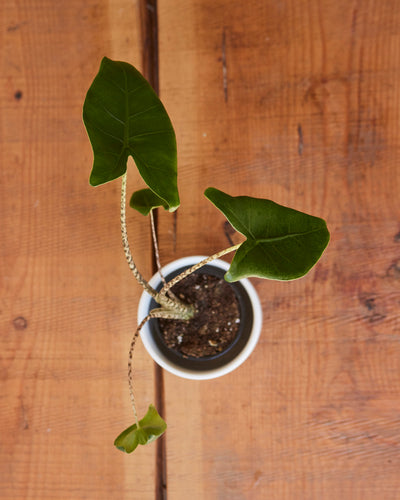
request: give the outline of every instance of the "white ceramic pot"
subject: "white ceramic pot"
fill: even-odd
[[[237,335],[240,340],[235,340],[227,350],[212,359],[207,358],[183,359],[164,345],[156,331],[158,327],[154,326],[157,319],[152,319],[145,324],[140,333],[143,344],[153,360],[166,370],[178,376],[189,379],[202,380],[216,378],[231,372],[243,363],[249,356],[257,344],[260,335],[262,324],[262,309],[257,293],[248,279],[244,279],[232,284],[239,302],[239,306],[241,313],[241,327],[243,332]],[[163,267],[162,272],[167,281],[182,271],[206,258],[202,256],[192,256],[179,259]],[[139,302],[138,319],[139,324],[146,317],[150,310],[157,306],[152,298],[148,293],[144,291]],[[214,274],[222,276],[229,269],[229,264],[221,260],[215,260],[200,270],[207,270]],[[161,289],[161,280],[158,272],[148,282],[154,289]]]

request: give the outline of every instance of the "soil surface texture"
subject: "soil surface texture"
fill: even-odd
[[[194,304],[196,309],[196,316],[190,320],[181,320],[159,319],[159,324],[165,343],[168,347],[177,351],[186,357],[208,357],[217,355],[227,348],[236,337],[240,323],[239,305],[235,293],[230,286],[224,279],[206,274],[192,274],[175,285],[171,290],[179,299],[188,304]]]

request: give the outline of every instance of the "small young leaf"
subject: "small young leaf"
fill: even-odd
[[[136,449],[139,444],[144,445],[153,441],[163,434],[167,427],[165,422],[158,413],[154,405],[150,405],[145,417],[139,421],[139,427],[135,424],[134,424],[126,429],[115,439],[114,444],[118,449],[127,453],[130,453]]]
[[[132,156],[144,181],[163,201],[171,212],[179,206],[179,197],[177,187],[177,162],[176,139],[172,124],[164,107],[147,80],[132,66],[126,62],[113,61],[105,57],[102,61],[99,71],[87,93],[83,109],[83,118],[94,153],[94,163],[89,182],[95,186],[116,179],[126,172],[128,156]]]
[[[147,216],[152,209],[162,206],[166,209],[168,209],[168,206],[166,206],[165,202],[152,191],[146,188],[137,191],[132,194],[130,201],[130,206],[138,211],[143,215]]]
[[[277,204],[269,200],[248,197],[244,196],[232,197],[214,188],[208,188],[205,192],[205,196],[225,215],[233,227],[247,238],[236,252],[225,278],[229,282],[252,276],[278,280],[290,280],[302,277],[316,264],[329,241],[329,233],[324,220]]]

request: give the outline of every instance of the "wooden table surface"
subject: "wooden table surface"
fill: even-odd
[[[0,236],[0,498],[6,500],[110,499],[227,500],[400,500],[400,114],[400,3],[396,0],[152,0],[3,0],[0,4],[0,155]],[[136,304],[141,292],[128,271],[120,243],[118,182],[93,189],[87,184],[93,156],[80,116],[84,97],[103,56],[130,62],[159,79],[159,91],[174,124],[178,140],[181,207],[176,215],[158,214],[162,263],[191,254],[211,254],[227,246],[232,235],[221,216],[201,195],[211,185],[229,193],[265,197],[327,219],[332,239],[323,259],[306,278],[288,283],[253,280],[262,302],[265,326],[254,354],[238,370],[216,381],[190,382],[157,370],[140,343],[135,354],[136,393],[140,414],[158,397],[169,427],[163,439],[128,456],[113,448],[114,437],[133,421],[126,380],[127,351],[136,320]],[[129,213],[131,242],[140,268],[148,278],[152,273],[150,234],[146,219]],[[139,182],[136,173],[129,178],[132,191]],[[149,43],[156,34],[159,48]],[[158,19],[158,27],[144,21]]]

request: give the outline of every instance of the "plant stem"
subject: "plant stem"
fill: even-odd
[[[197,270],[211,262],[231,252],[236,251],[240,247],[241,243],[235,245],[221,251],[203,260],[184,271],[180,274],[167,283],[162,289],[158,295],[164,296],[173,286]]]
[[[153,243],[153,244],[156,263],[158,272],[163,283],[165,286],[166,282],[165,279],[161,271],[161,265],[160,261],[158,244],[155,226],[153,210],[152,208],[150,211],[151,230]]]
[[[134,415],[135,421],[137,428],[139,428],[139,422],[137,413],[136,404],[133,388],[133,370],[132,363],[133,353],[135,346],[137,338],[141,329],[145,323],[149,318],[149,316],[143,320],[137,328],[133,336],[131,341],[129,353],[128,370],[128,380],[130,397]]]
[[[160,308],[151,310],[149,314],[141,321],[136,330],[132,338],[129,351],[128,370],[128,380],[130,397],[132,405],[135,421],[138,429],[139,427],[139,423],[136,406],[136,402],[134,394],[133,385],[133,354],[137,339],[142,328],[146,322],[152,318],[180,319],[181,319],[181,315],[174,311],[173,311]]]
[[[153,210],[153,208],[150,212],[151,229],[153,244],[156,263],[157,269],[164,287],[165,285],[166,287],[167,283],[164,276],[163,276],[161,264],[160,260],[158,243],[156,231]],[[169,290],[168,297],[169,297],[177,301],[179,301],[178,300],[174,294],[170,291]]]
[[[142,328],[147,321],[152,317],[154,317],[154,311],[151,311],[141,322],[138,326],[132,338],[129,351],[128,372],[128,380],[130,396],[136,425],[139,429],[139,422],[137,413],[136,404],[133,388],[133,367],[132,362],[133,354],[136,343],[137,338]]]
[[[124,252],[128,265],[139,284],[166,310],[170,310],[179,314],[181,319],[188,319],[192,317],[194,313],[193,307],[184,304],[175,298],[166,296],[165,294],[162,295],[152,288],[139,272],[134,262],[131,252],[128,239],[126,223],[126,194],[127,172],[122,176],[120,216],[122,240]]]
[[[147,282],[140,273],[137,268],[134,262],[131,252],[128,239],[126,223],[126,191],[127,175],[126,173],[122,176],[121,195],[121,205],[120,212],[121,230],[123,247],[125,255],[128,265],[132,272],[135,278],[142,287],[154,298],[158,294]]]

